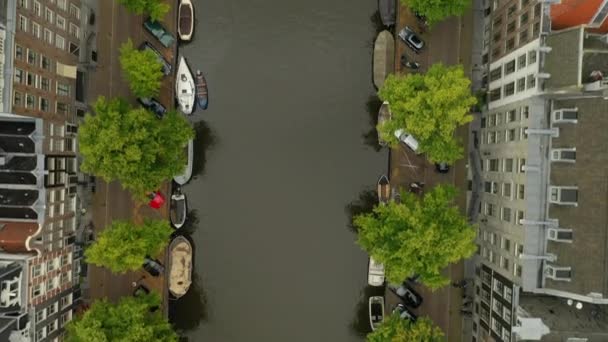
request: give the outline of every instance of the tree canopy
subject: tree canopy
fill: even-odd
[[[354,222],[358,229],[358,244],[376,260],[384,264],[387,280],[392,283],[400,283],[410,276],[419,275],[419,281],[432,289],[436,289],[449,283],[449,279],[440,273],[447,266],[473,254],[477,248],[474,242],[476,233],[452,202],[457,191],[451,186],[436,186],[421,198],[411,193],[401,191],[401,204],[391,201],[385,205],[379,205],[374,208],[373,212],[357,216]]]
[[[439,327],[435,326],[431,320],[425,317],[419,319],[414,323],[406,319],[402,319],[398,314],[392,314],[384,320],[382,324],[373,332],[367,336],[367,342],[439,342],[444,341],[444,335]]]
[[[92,245],[85,251],[86,261],[91,264],[108,268],[114,273],[122,273],[141,268],[146,256],[157,256],[167,244],[173,231],[169,224],[166,220],[147,220],[141,225],[136,225],[130,222],[116,220],[102,231]]]
[[[407,6],[413,11],[418,13],[426,17],[427,22],[431,25],[451,16],[459,16],[464,14],[471,4],[471,0],[401,0],[401,2]]]
[[[107,181],[118,180],[139,199],[145,198],[146,193],[157,189],[163,181],[183,172],[186,162],[185,147],[189,139],[193,138],[194,132],[185,118],[174,111],[167,112],[161,121],[154,114],[142,108],[133,109],[123,100],[119,98],[108,101],[101,96],[94,105],[95,116],[88,113],[80,127],[78,138],[80,153],[83,157],[82,170],[100,176]]]
[[[130,39],[121,46],[119,59],[123,73],[129,85],[131,92],[137,97],[149,98],[158,95],[160,90],[162,77],[163,77],[162,69],[162,65],[155,53],[149,49],[141,50],[135,49]]]
[[[381,99],[389,102],[392,115],[391,119],[378,127],[381,137],[393,148],[400,143],[393,133],[399,129],[404,129],[418,140],[420,151],[427,153],[427,158],[433,162],[444,162],[451,163],[463,157],[463,148],[454,136],[455,129],[460,126],[472,121],[471,108],[476,102],[476,98],[471,94],[470,81],[464,74],[463,68],[459,66],[447,67],[441,64],[435,64],[424,74],[409,74],[405,76],[389,75],[379,93]]]
[[[162,317],[160,310],[151,310],[156,306],[160,305],[160,297],[153,293],[135,297],[129,296],[122,298],[118,304],[109,303],[106,299],[96,300],[82,316],[76,318],[68,323],[66,327],[67,335],[65,339],[69,342],[147,342],[151,341],[166,342],[176,342],[178,337],[167,320]]]
[[[126,9],[138,15],[141,15],[145,13],[148,13],[153,21],[162,21],[165,15],[170,9],[170,5],[166,3],[161,0],[118,0]]]

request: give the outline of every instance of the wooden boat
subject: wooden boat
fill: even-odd
[[[186,61],[184,57],[180,57],[180,60],[178,66],[178,71],[176,79],[176,97],[177,97],[180,109],[183,113],[188,115],[192,114],[194,108],[195,92],[195,87],[194,80]]]
[[[192,261],[193,251],[190,243],[184,236],[177,236],[171,243],[169,249],[169,293],[176,298],[179,298],[186,294],[192,282],[191,278],[192,270]]]
[[[387,146],[387,142],[383,139],[381,137],[380,131],[379,129],[383,124],[391,119],[392,115],[390,111],[389,101],[384,101],[380,108],[378,112],[378,123],[376,127],[378,136],[378,141],[379,145],[383,146]]]
[[[206,80],[203,74],[200,70],[196,70],[196,95],[198,106],[203,110],[207,109],[208,105],[208,90]]]
[[[380,296],[373,296],[369,298],[369,307],[370,325],[373,331],[383,322],[384,318],[384,297]]]
[[[173,179],[177,184],[182,185],[186,184],[190,179],[192,175],[193,163],[193,152],[194,147],[193,143],[193,139],[190,139],[187,146],[185,150],[187,157],[187,163],[183,173],[174,177]]]
[[[385,30],[378,34],[374,44],[373,61],[373,81],[376,88],[380,89],[389,73],[394,72],[395,54],[394,50],[395,48],[395,42],[392,35],[389,31]]]
[[[396,19],[396,8],[397,8],[395,0],[378,0],[378,8],[383,25],[387,26],[394,26]]]
[[[194,12],[192,4],[190,0],[181,0],[179,4],[178,11],[178,34],[180,39],[184,41],[188,41],[192,38],[194,23]]]
[[[387,203],[389,200],[391,195],[390,186],[390,182],[386,175],[382,175],[379,179],[377,184],[377,188],[378,198],[380,203]]]
[[[182,193],[180,187],[176,187],[171,197],[170,202],[170,220],[172,225],[177,229],[181,228],[184,224],[186,220],[187,212],[187,203],[185,194]]]

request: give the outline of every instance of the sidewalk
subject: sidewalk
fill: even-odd
[[[123,77],[118,59],[120,46],[130,38],[136,47],[145,40],[150,42],[175,66],[176,47],[169,49],[164,48],[144,29],[142,16],[133,16],[115,1],[102,1],[99,5],[98,17],[105,19],[99,21],[99,35],[97,39],[98,63],[96,72],[92,74],[89,91],[92,102],[100,95],[109,98],[120,96],[135,104],[135,99],[131,94]],[[124,190],[117,181],[108,183],[97,177],[94,184],[96,190],[91,199],[92,203],[90,209],[94,236],[98,236],[101,231],[115,219],[130,220],[140,224],[145,218],[162,219],[168,220],[168,212],[170,188],[170,182],[166,182],[160,189],[167,199],[165,206],[157,211],[149,208],[146,203],[134,203],[129,192]],[[88,274],[88,290],[85,294],[85,299],[91,302],[100,298],[107,298],[112,301],[117,301],[120,297],[132,295],[135,286],[141,284],[161,294],[163,299],[162,308],[166,317],[168,310],[168,288],[165,274],[157,278],[151,276],[143,269],[121,275],[113,274],[107,269],[89,265]],[[159,100],[168,108],[174,108],[173,94],[175,73],[163,79]],[[164,27],[176,36],[177,6],[172,6],[163,23]],[[167,254],[166,249],[156,258],[167,268]]]

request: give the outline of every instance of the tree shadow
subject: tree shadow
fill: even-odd
[[[370,324],[369,307],[369,298],[373,296],[383,296],[384,298],[385,291],[384,287],[365,286],[360,293],[359,301],[355,307],[355,311],[353,319],[350,325],[351,330],[358,336],[363,337],[372,332]]]
[[[378,112],[382,104],[382,102],[377,95],[374,94],[369,96],[365,104],[366,112],[368,113],[369,117],[368,121],[370,125],[370,129],[364,133],[362,135],[365,144],[373,148],[377,152],[382,149],[378,142],[378,135],[376,127],[378,120]]]
[[[371,213],[374,207],[379,203],[378,198],[377,191],[374,189],[366,189],[359,193],[359,198],[353,201],[346,205],[345,210],[346,214],[348,218],[348,226],[351,231],[356,233],[357,229],[353,222],[354,218],[358,215],[367,213]]]
[[[187,293],[182,298],[171,300],[169,306],[169,319],[177,333],[181,335],[185,333],[193,330],[199,326],[201,322],[208,320],[207,303],[207,297],[200,278],[193,269],[192,276],[192,283]],[[179,339],[182,340],[188,340],[185,336]]]
[[[207,153],[218,143],[218,139],[208,124],[204,121],[198,121],[193,124],[195,132],[194,148],[193,175],[193,179],[197,179],[199,175],[204,175],[207,158]]]
[[[390,27],[387,27],[383,24],[379,10],[376,10],[370,17],[370,21],[374,30],[374,37],[380,32],[384,30],[390,30]]]

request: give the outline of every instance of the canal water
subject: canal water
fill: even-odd
[[[195,282],[187,295],[172,304],[170,316],[176,327],[191,341],[215,342],[250,341],[263,342],[360,341],[368,330],[366,277],[367,257],[355,243],[355,236],[350,227],[350,211],[366,205],[358,200],[375,197],[365,190],[372,190],[377,179],[387,168],[387,152],[376,150],[371,115],[378,107],[371,80],[371,59],[373,40],[377,29],[374,22],[377,0],[193,0],[196,13],[196,29],[193,41],[179,48],[193,70],[202,69],[209,85],[209,110],[196,112],[192,118],[197,131],[194,179],[185,187],[190,211],[187,231],[195,245]]]

